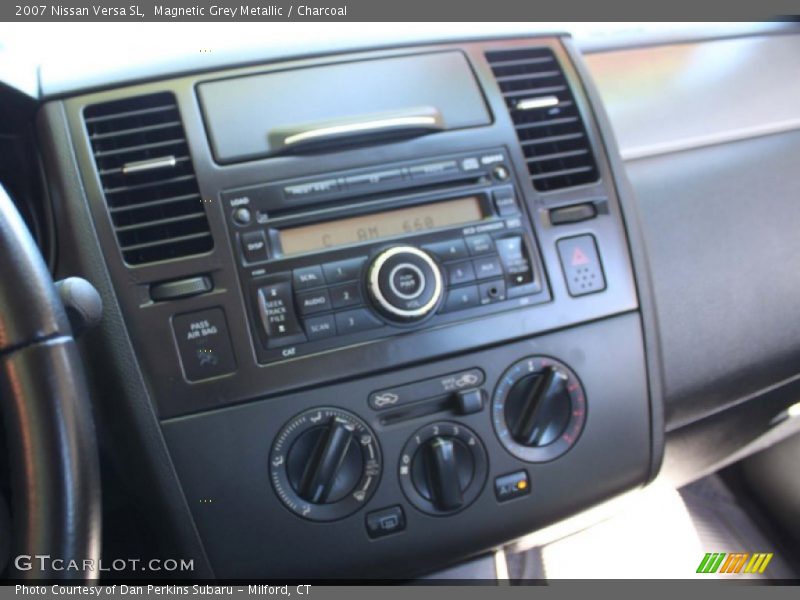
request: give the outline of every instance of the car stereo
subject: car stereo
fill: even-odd
[[[266,363],[376,339],[549,300],[533,235],[504,149],[493,149],[389,164],[227,190],[221,193],[236,253],[258,360]]]

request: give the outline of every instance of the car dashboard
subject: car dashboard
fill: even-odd
[[[800,39],[793,29],[755,35],[607,48],[583,47],[560,32],[437,39],[229,62],[121,82],[57,87],[36,105],[35,134],[57,226],[57,274],[84,276],[99,290],[105,306],[103,323],[81,339],[111,481],[134,498],[167,550],[196,559],[199,577],[224,579],[295,578],[409,578],[469,559],[658,479],[686,482],[797,426],[777,419],[795,398],[800,340],[790,326],[799,281],[787,257],[800,214],[796,207],[800,87],[776,88],[798,67]],[[722,103],[723,98],[758,84],[764,91],[758,106]]]

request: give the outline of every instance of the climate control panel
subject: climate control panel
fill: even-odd
[[[396,477],[405,499],[416,509],[428,515],[447,516],[467,509],[485,489],[490,466],[486,445],[477,432],[460,420],[435,420],[419,427],[420,420],[447,415],[491,420],[500,444],[516,458],[529,464],[556,460],[576,443],[586,421],[586,398],[576,374],[563,363],[547,356],[531,356],[518,360],[503,372],[497,384],[489,411],[484,409],[485,379],[481,369],[474,368],[370,393],[367,406],[379,415],[375,427],[351,412],[332,407],[311,408],[295,416],[282,427],[273,444],[269,462],[270,479],[278,497],[287,508],[300,517],[314,521],[332,521],[348,517],[369,503],[384,473],[380,437],[385,427],[400,428],[416,426],[398,454]],[[403,295],[421,297],[418,306],[404,305],[408,311],[438,302],[425,286],[437,284],[433,274],[438,267],[413,248],[400,248],[377,258],[371,269],[382,294],[395,287]],[[499,503],[530,494],[527,470],[496,475],[495,496]],[[400,523],[394,506],[372,513],[370,536],[385,532],[384,522],[373,515],[390,514],[392,523]],[[403,283],[407,274],[411,283]]]
[[[296,565],[312,565],[315,577],[359,577],[357,567],[377,576],[396,576],[406,568],[417,573],[434,566],[443,545],[466,557],[546,525],[586,505],[643,483],[649,468],[649,411],[642,348],[635,345],[641,334],[638,314],[629,314],[595,322],[575,330],[564,330],[408,367],[214,411],[197,418],[173,419],[164,426],[193,514],[220,573],[228,575],[273,572],[289,577],[297,575]],[[265,540],[283,544],[279,552],[262,553]]]

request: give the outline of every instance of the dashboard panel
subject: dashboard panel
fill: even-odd
[[[38,122],[44,138],[69,142],[45,152],[54,181],[72,177],[59,217],[86,237],[71,250],[125,320],[105,323],[106,344],[133,375],[138,401],[148,403],[153,413],[139,434],[164,436],[151,456],[174,503],[190,524],[180,534],[192,539],[220,577],[300,576],[309,576],[357,576],[366,567],[379,576],[409,576],[478,553],[652,479],[661,460],[661,401],[651,371],[649,292],[633,275],[642,265],[636,218],[604,116],[568,39],[547,37],[411,47],[250,66],[94,92],[45,103]],[[453,89],[432,84],[454,71],[470,103],[453,103]],[[303,540],[274,555],[258,552],[270,538]],[[247,108],[274,98],[281,120]],[[328,77],[342,88],[322,98],[314,82]],[[308,101],[296,120],[279,107]],[[270,81],[289,82],[271,93]]]

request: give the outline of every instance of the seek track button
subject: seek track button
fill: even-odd
[[[257,296],[259,313],[270,347],[289,344],[304,340],[305,338],[295,315],[292,299],[291,285],[289,281],[279,281],[264,286],[258,289]]]

